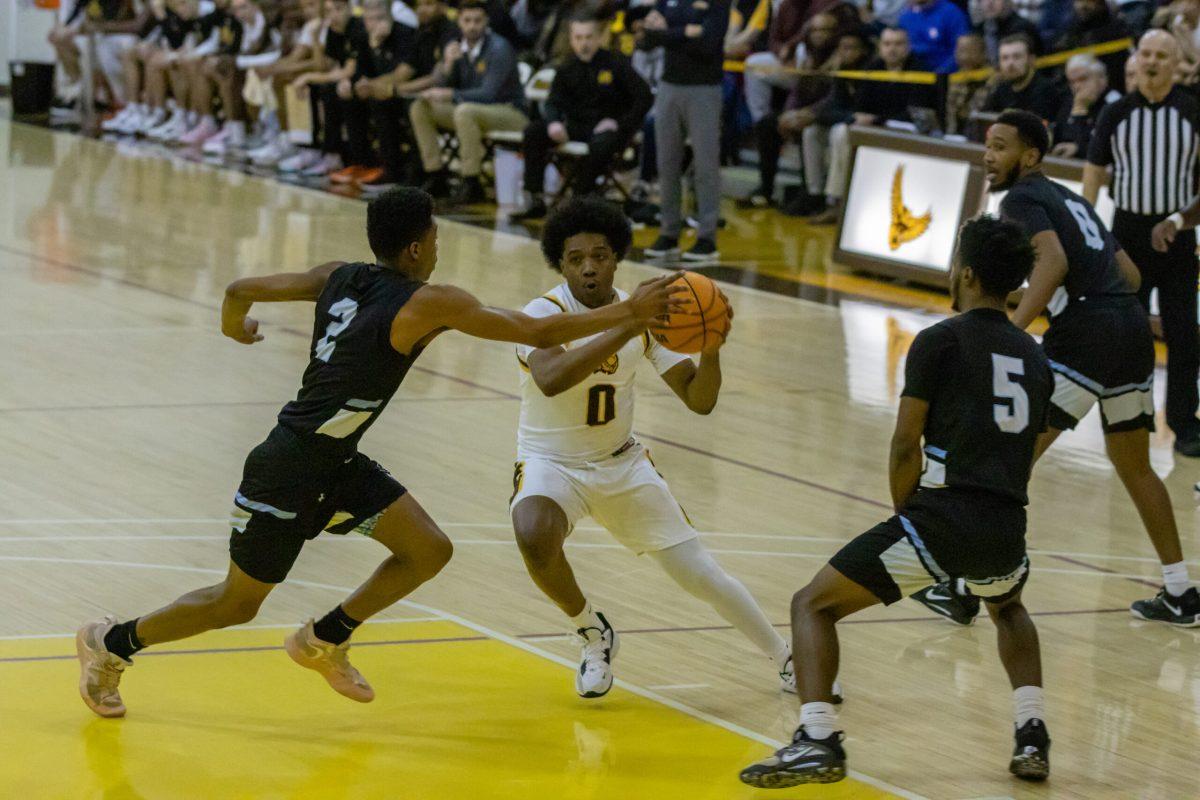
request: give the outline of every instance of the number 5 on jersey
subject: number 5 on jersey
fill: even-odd
[[[1002,431],[1013,434],[1023,432],[1029,423],[1029,402],[1028,395],[1024,388],[1013,380],[1013,376],[1023,376],[1025,372],[1024,362],[1020,359],[992,353],[993,373],[993,391],[997,402],[993,405],[995,422]]]

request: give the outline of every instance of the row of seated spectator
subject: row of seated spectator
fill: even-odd
[[[665,255],[676,253],[682,223],[681,182],[685,161],[690,161],[699,239],[692,260],[715,259],[721,160],[737,160],[746,133],[758,151],[759,185],[744,202],[756,208],[775,204],[781,153],[794,141],[804,187],[783,208],[819,223],[836,221],[848,175],[850,125],[903,124],[920,131],[969,136],[980,113],[1012,107],[1033,110],[1054,127],[1057,155],[1081,156],[1099,111],[1123,83],[1127,49],[1075,57],[1054,70],[1035,70],[1036,56],[1124,39],[1151,25],[1170,30],[1183,54],[1181,82],[1194,84],[1200,64],[1200,0],[1177,0],[1161,7],[1139,0],[1112,7],[1101,0],[749,0],[635,0],[626,7],[610,0],[465,0],[455,8],[440,0],[364,0],[360,7],[346,0],[130,0],[79,0],[50,35],[64,72],[64,104],[78,95],[81,53],[94,42],[99,96],[118,112],[104,123],[105,130],[198,148],[211,156],[243,157],[260,166],[375,190],[401,181],[464,204],[485,199],[484,166],[496,141],[522,146],[528,200],[520,220],[546,213],[545,167],[571,149],[570,189],[576,193],[601,191],[613,162],[634,145],[641,149],[641,190],[651,197],[657,180],[663,233],[648,252]],[[308,106],[311,145],[299,149],[289,128],[298,118],[296,104]],[[839,69],[897,73],[891,81],[836,74]],[[919,74],[956,73],[941,92]],[[540,79],[546,85],[531,104],[529,87]],[[737,71],[726,71],[726,58],[739,62]]]

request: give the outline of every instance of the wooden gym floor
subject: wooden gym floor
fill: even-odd
[[[106,613],[140,614],[224,573],[228,512],[244,457],[296,389],[307,351],[312,307],[264,307],[266,342],[247,349],[219,336],[216,312],[224,285],[234,277],[367,256],[362,203],[0,120],[0,340],[4,354],[0,409],[0,795],[18,797],[852,798],[1193,798],[1200,795],[1195,753],[1200,727],[1200,633],[1135,622],[1127,604],[1154,593],[1159,571],[1135,514],[1104,459],[1096,418],[1058,444],[1035,474],[1030,517],[1034,572],[1027,594],[1044,642],[1054,775],[1046,786],[1022,785],[1009,777],[1010,699],[989,622],[957,630],[910,603],[869,611],[843,627],[844,724],[856,778],[839,786],[756,794],[736,781],[737,770],[789,735],[796,701],[779,693],[771,666],[711,612],[588,523],[575,534],[568,548],[585,590],[623,633],[618,691],[595,704],[575,698],[570,670],[576,654],[564,620],[525,576],[506,518],[514,448],[517,374],[511,348],[448,334],[427,352],[363,447],[407,484],[457,542],[448,570],[356,637],[355,659],[380,693],[374,705],[350,704],[286,660],[278,645],[291,626],[330,607],[373,568],[382,552],[368,540],[326,537],[312,544],[253,625],[147,651],[125,677],[126,720],[98,720],[78,700],[70,634],[81,621]],[[725,357],[725,392],[712,417],[695,418],[647,372],[636,428],[721,562],[745,582],[783,628],[790,596],[841,543],[887,516],[886,453],[907,343],[935,315],[847,298],[835,307],[729,286],[739,316]],[[437,279],[462,284],[494,304],[518,306],[556,283],[529,239],[445,222]],[[1193,463],[1174,460],[1166,437],[1157,438],[1153,458],[1172,492],[1193,571],[1200,573]],[[629,262],[618,281],[630,287],[654,271]]]

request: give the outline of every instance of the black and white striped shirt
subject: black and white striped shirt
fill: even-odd
[[[1200,162],[1200,102],[1176,85],[1162,102],[1152,104],[1137,89],[1105,108],[1099,116],[1088,153],[1088,161],[1097,166],[1113,168],[1112,194],[1116,207],[1120,210],[1136,214],[1162,217],[1183,209],[1196,197],[1198,169]]]

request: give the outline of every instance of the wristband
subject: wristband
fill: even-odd
[[[1166,218],[1165,221],[1173,223],[1177,230],[1181,230],[1185,227],[1182,213],[1177,211]]]

